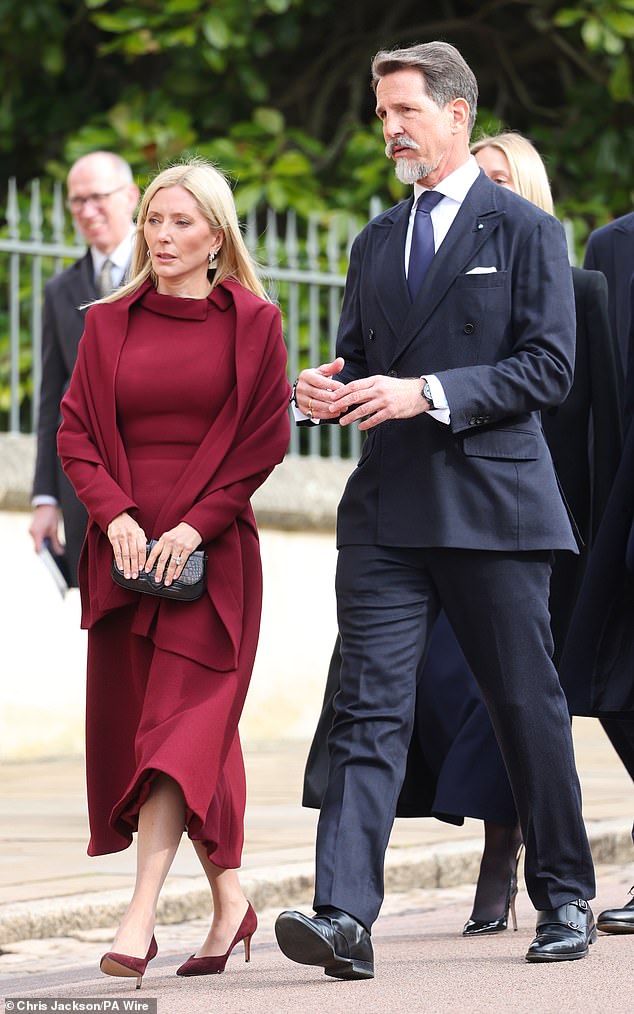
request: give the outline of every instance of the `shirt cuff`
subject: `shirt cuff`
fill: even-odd
[[[58,507],[59,506],[58,502],[55,497],[44,494],[40,494],[42,495],[37,495],[32,498],[31,503],[32,507],[35,508],[40,506],[47,505]]]
[[[301,411],[294,402],[291,402],[291,407],[293,412],[294,420],[297,425],[319,425],[320,420],[312,418]]]
[[[443,387],[438,378],[434,375],[424,374],[431,391],[434,408],[429,410],[427,414],[431,416],[443,424],[450,425],[450,410]]]

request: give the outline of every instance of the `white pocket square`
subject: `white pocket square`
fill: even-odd
[[[487,266],[489,267],[482,266],[478,266],[473,268],[466,272],[466,274],[480,274],[497,272],[497,268],[494,266]]]

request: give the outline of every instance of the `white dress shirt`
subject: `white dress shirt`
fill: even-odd
[[[430,211],[434,238],[434,249],[436,253],[448,232],[469,190],[479,175],[480,169],[474,156],[469,156],[468,160],[441,181],[432,191],[443,194],[443,199]],[[446,426],[450,423],[450,411],[442,384],[434,374],[423,374],[430,386],[434,408],[427,413]],[[429,189],[417,183],[414,186],[414,201],[409,220],[405,246],[405,273],[408,273],[414,219],[418,198]]]
[[[130,231],[118,246],[109,254],[105,254],[94,247],[90,248],[96,285],[104,263],[108,258],[112,265],[112,284],[117,289],[122,283],[131,258],[132,250],[136,230],[133,226]]]

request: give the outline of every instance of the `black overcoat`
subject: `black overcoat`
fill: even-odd
[[[561,679],[569,695],[574,713],[601,716],[617,715],[634,718],[634,331],[634,313],[632,313],[629,342],[629,363],[625,391],[625,437],[620,464],[588,563],[561,661]],[[634,310],[634,275],[630,283],[629,306]]]

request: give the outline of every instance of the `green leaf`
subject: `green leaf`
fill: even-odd
[[[205,62],[214,73],[219,74],[225,69],[227,62],[227,58],[225,54],[220,52],[216,49],[205,47],[198,52],[200,52]]]
[[[290,6],[290,0],[266,0],[266,6],[273,12],[279,14],[286,12]]]
[[[142,29],[146,23],[146,19],[141,12],[123,10],[116,13],[99,13],[95,15],[91,19],[96,26],[107,32],[116,33],[130,32],[136,29]]]
[[[254,183],[240,184],[239,181],[234,192],[234,197],[237,211],[239,216],[243,216],[258,205],[262,200],[264,193],[264,189],[260,183]]]
[[[213,141],[203,146],[205,152],[212,160],[217,161],[223,164],[231,164],[239,162],[239,153],[237,147],[231,140],[224,138],[218,138]]]
[[[618,36],[605,27],[603,35],[603,47],[606,53],[613,55],[617,55],[623,52],[625,45],[624,41]]]
[[[200,0],[164,0],[163,5],[165,12],[169,14],[173,13],[178,14],[197,12],[201,9],[201,4]]]
[[[610,77],[609,84],[610,93],[615,100],[620,101],[632,100],[633,83],[630,63],[628,57],[624,54],[618,61]]]
[[[268,133],[274,135],[280,134],[284,129],[284,118],[278,110],[268,107],[261,107],[256,109],[253,115],[253,122]]]
[[[634,38],[634,16],[623,12],[609,12],[604,15],[604,21],[614,33],[626,38]]]
[[[178,29],[162,33],[160,40],[164,48],[173,48],[181,46],[192,47],[196,45],[197,41],[197,33],[194,25],[185,25]]]
[[[209,44],[219,49],[224,49],[228,47],[231,40],[231,36],[229,27],[227,23],[220,15],[211,14],[206,15],[202,24],[203,33]]]
[[[599,49],[601,44],[603,33],[602,27],[599,21],[595,18],[590,18],[582,24],[581,34],[584,42],[587,48],[591,50],[595,50]]]
[[[63,70],[65,65],[65,55],[61,46],[56,44],[49,44],[45,49],[42,55],[42,63],[46,71],[50,74],[56,76],[60,74]]]
[[[289,202],[286,189],[282,181],[276,179],[272,179],[267,182],[265,190],[266,199],[271,206],[276,210],[283,210],[288,206]]]
[[[554,24],[560,27],[570,27],[577,23],[585,17],[585,11],[567,8],[557,12],[553,19]]]
[[[272,165],[271,170],[276,176],[283,177],[290,177],[305,176],[310,174],[312,169],[310,161],[298,151],[289,151],[281,155]]]

